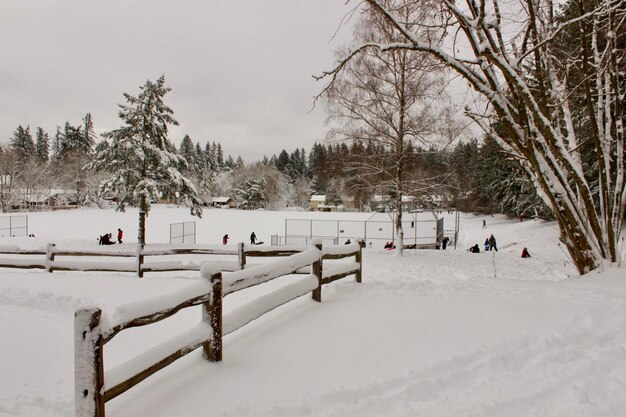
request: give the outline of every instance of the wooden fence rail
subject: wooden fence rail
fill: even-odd
[[[151,257],[174,257],[179,258],[184,255],[218,255],[237,256],[237,260],[220,262],[221,270],[230,271],[245,269],[248,257],[276,257],[287,256],[300,252],[306,248],[302,246],[277,247],[237,244],[236,246],[190,245],[147,245],[141,248],[137,245],[128,244],[121,247],[109,247],[89,249],[67,248],[58,247],[53,243],[46,245],[46,250],[25,250],[18,247],[0,247],[0,255],[18,255],[13,258],[0,258],[0,268],[44,269],[51,273],[55,271],[92,271],[115,272],[134,272],[140,277],[146,272],[191,271],[200,271],[202,262],[174,260],[150,260]],[[120,258],[124,260],[113,261],[109,259],[101,261],[89,260],[78,261],[57,259],[61,257]],[[42,258],[33,258],[32,255],[42,255]]]
[[[321,302],[321,286],[348,275],[355,275],[357,282],[361,282],[361,245],[354,244],[343,247],[324,248],[319,244],[283,258],[235,272],[222,272],[209,262],[202,267],[200,280],[188,287],[163,297],[134,303],[118,308],[115,314],[116,322],[105,325],[106,320],[101,320],[103,312],[96,307],[81,309],[75,313],[75,398],[77,417],[105,417],[105,403],[123,393],[153,374],[198,348],[203,346],[203,358],[213,362],[222,361],[222,337],[240,328],[281,305],[310,292],[314,300]],[[169,317],[183,309],[202,304],[202,320],[187,331],[161,343],[139,356],[104,372],[104,347],[114,337],[125,329],[152,324]],[[281,288],[243,305],[223,316],[222,309],[222,300],[227,295],[301,270],[309,266],[310,273]],[[248,251],[241,244],[241,252],[251,256],[285,256],[291,249],[282,252],[266,250]],[[323,259],[340,259],[354,257],[355,261],[346,263],[341,267],[335,265],[327,271],[323,267]]]

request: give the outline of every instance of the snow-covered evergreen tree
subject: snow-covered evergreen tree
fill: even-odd
[[[17,161],[20,166],[26,163],[30,157],[34,156],[35,150],[35,145],[32,138],[29,126],[25,129],[20,125],[14,132],[12,137],[10,140],[10,145],[15,154]]]
[[[224,167],[229,170],[231,170],[235,168],[235,162],[232,156],[230,155],[229,154],[224,163]]]
[[[221,143],[217,143],[217,145],[215,149],[215,153],[216,163],[220,171],[224,168],[224,156],[222,148]]]
[[[54,162],[58,161],[60,159],[62,150],[63,134],[62,134],[60,126],[57,126],[56,131],[51,147],[52,154],[50,159]]]
[[[49,138],[48,134],[40,127],[38,127],[36,133],[36,137],[35,152],[38,160],[43,163],[47,163],[49,159],[49,150],[50,152]]]
[[[266,179],[262,177],[260,178],[256,178],[245,180],[241,187],[235,189],[235,193],[239,202],[239,208],[246,209],[252,210],[263,207],[266,201],[265,192],[264,190],[267,184]]]
[[[179,124],[173,117],[173,111],[164,103],[163,98],[170,90],[165,84],[164,75],[154,82],[146,81],[137,97],[124,93],[128,105],[120,105],[119,117],[124,121],[124,126],[103,134],[110,142],[110,146],[97,154],[94,162],[89,166],[93,169],[110,173],[110,177],[101,183],[101,191],[116,195],[118,199],[117,210],[124,211],[127,205],[136,205],[139,209],[139,220],[138,241],[140,245],[145,244],[145,221],[150,208],[150,203],[160,198],[175,199],[190,207],[191,214],[200,217],[202,213],[201,203],[194,184],[180,173],[178,167],[186,163],[183,157],[173,151],[173,147],[167,138],[168,126]]]
[[[86,154],[90,153],[93,149],[96,142],[96,135],[94,131],[94,127],[92,117],[90,113],[86,113],[85,117],[83,118],[83,122],[82,137],[78,146],[78,148]]]
[[[189,171],[193,171],[195,166],[195,149],[192,141],[189,135],[185,135],[181,142],[179,153],[187,162],[188,167]]]

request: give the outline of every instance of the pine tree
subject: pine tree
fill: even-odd
[[[63,135],[60,126],[57,126],[51,149],[52,151],[52,158],[51,156],[52,161],[56,163],[60,160],[62,154],[63,140]]]
[[[86,113],[85,117],[83,119],[83,124],[82,137],[79,144],[78,148],[83,152],[87,154],[91,153],[96,142],[96,135],[94,129],[92,117],[90,113]]]
[[[549,217],[549,209],[537,195],[536,190],[519,164],[509,158],[493,137],[487,136],[480,149],[473,168],[477,175],[473,175],[472,187],[482,200],[491,205],[491,210],[507,214],[512,216],[540,214],[544,218]]]
[[[172,151],[174,146],[167,140],[168,126],[179,124],[173,117],[173,111],[164,103],[163,98],[171,89],[165,86],[165,80],[163,75],[156,82],[146,81],[137,97],[124,93],[128,105],[120,105],[119,117],[125,122],[123,126],[103,135],[112,142],[109,147],[97,155],[94,162],[90,166],[94,169],[108,172],[112,175],[101,184],[101,192],[115,194],[118,199],[117,210],[124,211],[127,205],[139,206],[138,244],[145,245],[145,221],[150,208],[150,203],[160,198],[173,199],[181,199],[183,203],[189,206],[192,214],[200,217],[202,213],[201,203],[194,185],[178,171],[178,167],[186,163],[183,157]]]
[[[12,137],[10,140],[10,144],[11,148],[15,153],[18,165],[23,166],[27,161],[31,157],[35,155],[35,145],[32,138],[29,126],[25,129],[20,125],[14,132]]]
[[[233,170],[235,167],[235,162],[231,155],[228,155],[225,162],[224,163],[224,167],[229,170]]]
[[[336,207],[344,203],[340,194],[338,181],[334,180],[331,181],[326,190],[325,199],[325,204],[328,206],[332,206]]]
[[[224,154],[222,148],[221,143],[217,143],[217,146],[215,150],[216,163],[219,170],[221,171],[224,167]]]
[[[49,137],[47,133],[43,131],[42,127],[38,127],[36,133],[36,137],[35,152],[38,160],[42,163],[47,163],[49,159]]]
[[[189,171],[194,171],[196,159],[195,150],[193,143],[189,135],[185,135],[181,143],[179,152],[182,157],[187,161]]]

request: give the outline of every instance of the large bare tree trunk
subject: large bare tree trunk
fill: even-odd
[[[551,0],[522,0],[518,10],[511,10],[512,5],[498,0],[437,1],[438,9],[421,21],[408,21],[386,2],[379,0],[363,0],[365,5],[386,20],[400,40],[394,42],[374,41],[365,43],[346,54],[335,69],[325,74],[335,77],[352,58],[370,50],[387,51],[397,50],[432,56],[460,76],[490,104],[491,112],[466,111],[484,131],[494,134],[494,122],[501,127],[495,135],[500,145],[517,158],[535,185],[540,196],[551,207],[559,225],[562,240],[577,271],[583,274],[596,268],[604,261],[619,262],[618,244],[622,228],[626,198],[624,183],[624,75],[626,10],[621,0],[579,0],[579,11],[570,8],[570,13],[559,21],[555,18],[554,5]],[[582,47],[566,57],[572,61],[564,62],[557,56],[564,45],[553,45],[565,31],[579,24]],[[447,43],[437,43],[417,36],[426,27],[436,33],[455,34]],[[581,63],[584,82],[572,86],[570,69]],[[578,114],[575,121],[571,110],[580,106],[573,100],[584,94],[586,118]],[[594,149],[598,167],[591,167],[583,150],[591,143]],[[576,121],[584,121],[592,132],[587,133],[576,126]]]

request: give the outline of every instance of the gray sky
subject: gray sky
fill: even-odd
[[[298,147],[309,150],[314,141],[322,139],[326,133],[324,108],[320,105],[311,114],[312,97],[324,86],[310,77],[333,66],[334,51],[350,39],[349,29],[343,28],[335,40],[331,40],[344,15],[356,2],[346,5],[344,0],[1,0],[0,5],[0,141],[6,143],[18,125],[30,125],[32,133],[39,125],[52,136],[58,126],[68,122],[77,126],[86,112],[91,112],[97,133],[119,127],[122,121],[117,117],[117,104],[124,102],[123,91],[136,96],[147,78],[153,80],[163,73],[172,91],[165,97],[181,126],[171,129],[170,138],[177,143],[188,133],[195,142],[220,141],[227,154],[240,155],[247,161]]]

